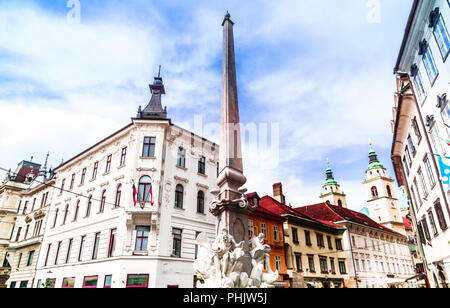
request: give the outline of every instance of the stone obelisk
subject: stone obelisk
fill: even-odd
[[[243,167],[241,146],[240,127],[237,87],[235,56],[234,46],[233,27],[234,23],[231,21],[229,12],[227,13],[222,24],[223,28],[223,54],[222,75],[221,110],[220,146],[219,163],[220,172],[217,181],[218,189],[212,192],[217,196],[211,203],[210,210],[218,219],[216,234],[220,234],[225,229],[232,235],[237,243],[244,241],[244,247],[245,253],[243,271],[249,274],[251,269],[251,258],[248,252],[249,245],[248,240],[248,214],[253,211],[245,195],[245,190],[241,187],[246,183],[246,179],[243,173]]]

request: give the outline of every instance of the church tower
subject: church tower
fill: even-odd
[[[326,180],[323,186],[322,185],[323,190],[320,196],[321,201],[325,202],[328,201],[332,204],[347,208],[346,199],[346,195],[340,190],[340,186],[333,176],[333,173],[331,169],[327,159]]]
[[[366,171],[366,179],[363,183],[365,187],[367,198],[367,206],[369,217],[373,220],[384,226],[402,234],[405,234],[404,224],[400,212],[397,199],[395,193],[394,180],[386,175],[386,169],[378,159],[374,148],[370,142],[369,165]]]

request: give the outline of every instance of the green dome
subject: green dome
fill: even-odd
[[[365,207],[361,209],[360,212],[361,213],[369,217],[370,217],[369,209],[366,207]]]
[[[369,170],[377,168],[383,168],[384,170],[384,167],[382,163],[378,162],[374,162],[370,163],[367,170]]]
[[[326,182],[325,181],[324,186],[327,185],[336,185],[338,184],[336,180],[334,179],[332,171],[329,165],[329,163],[327,160],[327,164],[326,175],[327,175]]]
[[[367,170],[369,170],[377,168],[384,168],[383,164],[378,160],[377,155],[374,149],[373,148],[372,144],[370,144],[370,149],[369,156],[370,162],[369,160],[369,165]]]

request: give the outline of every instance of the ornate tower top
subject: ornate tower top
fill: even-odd
[[[326,177],[326,183],[325,181],[324,185],[329,185],[333,184],[336,185],[338,184],[336,180],[334,179],[332,170],[329,165],[329,161],[327,157],[327,162]]]
[[[160,75],[161,67],[160,65],[158,76],[154,78],[154,83],[151,85],[149,85],[152,96],[150,101],[148,105],[142,111],[140,106],[137,114],[139,119],[167,119],[167,109],[166,107],[163,109],[161,101],[161,94],[165,94],[165,90],[162,78]]]
[[[340,186],[333,176],[333,173],[330,167],[328,158],[327,158],[326,181],[322,187],[323,189],[320,198],[323,202],[328,201],[333,204],[343,207],[347,207],[346,202],[346,196],[344,192],[340,191]]]
[[[370,148],[369,157],[369,165],[367,170],[375,169],[376,168],[380,168],[384,169],[384,167],[382,163],[378,160],[377,155],[373,147],[372,141],[370,139],[369,144]]]

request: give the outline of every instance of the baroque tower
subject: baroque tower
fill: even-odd
[[[404,224],[400,212],[395,192],[394,181],[392,178],[387,176],[386,169],[380,161],[378,160],[377,155],[373,148],[372,143],[370,143],[369,161],[369,165],[366,171],[366,179],[363,183],[365,187],[367,198],[367,205],[369,216],[370,218],[386,227],[402,234],[405,234]]]
[[[323,202],[327,201],[334,205],[337,205],[341,207],[347,208],[346,199],[346,195],[340,190],[340,186],[333,176],[333,173],[331,169],[327,159],[326,180],[323,186],[322,185],[323,190],[320,196],[320,198]]]

